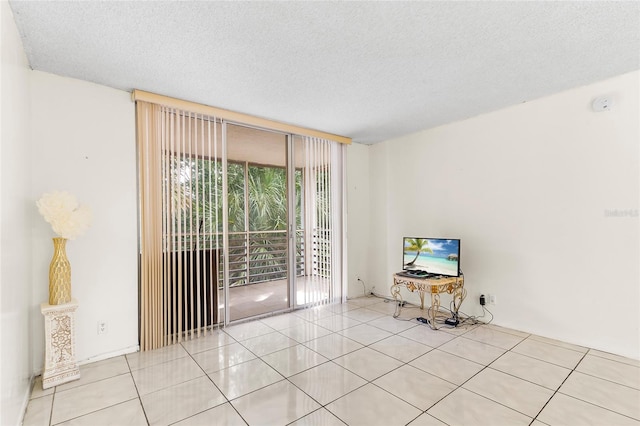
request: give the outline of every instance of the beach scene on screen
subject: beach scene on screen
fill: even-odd
[[[436,274],[452,276],[457,276],[459,269],[459,240],[431,239],[409,238],[404,238],[403,261],[403,269],[416,270],[424,270],[432,274]]]

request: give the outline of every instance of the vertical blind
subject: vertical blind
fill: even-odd
[[[137,100],[136,110],[138,147],[140,230],[140,350],[148,350],[200,336],[224,318],[221,314],[226,305],[219,300],[219,283],[225,283],[225,294],[229,294],[228,265],[227,229],[223,225],[223,217],[228,218],[226,155],[225,124],[213,116]],[[291,168],[302,171],[302,181],[299,190],[301,212],[294,225],[289,228],[293,251],[304,258],[304,269],[297,271],[296,254],[289,261],[290,306],[300,308],[337,302],[344,299],[342,282],[345,275],[343,258],[345,237],[343,218],[344,193],[343,164],[345,145],[322,138],[293,135]],[[298,243],[297,233],[302,234],[302,241]]]
[[[303,231],[304,229],[306,275],[304,280],[298,280],[298,305],[315,306],[341,301],[343,231],[342,214],[342,180],[341,171],[343,145],[321,138],[304,137],[304,166],[303,170],[304,182],[303,190],[304,208]]]
[[[221,254],[219,230],[221,220],[220,197],[219,125],[215,118],[139,101],[137,107],[140,213],[140,344],[142,350],[152,349],[180,341],[184,338],[199,336],[210,326],[217,322],[218,306],[217,279]]]

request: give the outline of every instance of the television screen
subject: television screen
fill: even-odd
[[[459,277],[460,265],[460,239],[442,239],[424,238],[404,237],[403,242],[403,270],[418,270],[425,271],[430,274]]]

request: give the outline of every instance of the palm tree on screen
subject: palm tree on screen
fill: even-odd
[[[415,239],[407,239],[408,246],[405,247],[405,251],[415,251],[416,253],[415,257],[412,261],[407,263],[406,266],[413,266],[421,253],[422,252],[433,254],[433,250],[429,247],[429,243],[428,239],[422,239],[419,238]]]

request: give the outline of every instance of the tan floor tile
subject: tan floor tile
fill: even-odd
[[[483,328],[486,328],[506,333],[525,338],[530,336],[530,333],[523,332],[521,331],[508,328],[492,324],[485,324],[480,326]]]
[[[554,391],[498,371],[488,368],[479,373],[464,384],[463,388],[481,395],[533,418],[537,415],[551,397]]]
[[[574,371],[560,388],[559,392],[582,400],[632,418],[640,421],[640,391],[636,389],[621,385],[602,379]]]
[[[185,382],[204,375],[205,373],[191,357],[186,357],[156,365],[142,369],[133,371],[132,375],[139,393],[142,396],[180,383]]]
[[[593,349],[590,349],[588,353],[590,355],[597,356],[603,358],[608,359],[635,366],[640,367],[640,359],[634,359],[614,354]]]
[[[202,369],[207,373],[211,373],[250,360],[257,358],[253,353],[239,343],[233,343],[228,345],[227,345],[210,350],[198,353],[193,355],[193,358]]]
[[[640,422],[614,412],[578,399],[557,392],[539,415],[537,419],[545,424],[552,425],[567,425],[569,419],[572,426],[601,426],[606,425],[627,426],[639,426]]]
[[[578,363],[584,355],[583,353],[544,342],[528,338],[523,341],[514,347],[512,351],[561,366],[566,368],[573,369]]]
[[[287,329],[280,330],[280,333],[300,343],[304,343],[314,339],[319,338],[332,333],[333,332],[316,324],[304,321],[304,323]]]
[[[635,366],[587,354],[576,368],[577,371],[628,386],[640,390],[640,367]]]
[[[23,421],[23,426],[49,426],[51,417],[53,398],[53,394],[46,395],[36,398],[30,400]]]
[[[257,356],[262,356],[285,349],[289,347],[295,346],[299,343],[279,332],[274,332],[244,340],[240,343]]]
[[[571,370],[563,367],[513,352],[507,352],[491,364],[490,368],[521,378],[556,391],[566,378],[571,372]]]
[[[322,318],[314,322],[317,325],[327,329],[334,332],[342,331],[342,330],[362,324],[362,322],[342,315],[333,315],[326,317]]]
[[[238,341],[243,341],[255,337],[264,335],[275,331],[274,329],[262,323],[253,321],[236,325],[229,326],[224,329],[225,333],[229,334],[232,338]]]
[[[391,336],[391,333],[367,324],[363,324],[346,329],[337,333],[366,346]]]
[[[182,420],[226,402],[225,398],[222,394],[207,377],[201,377],[196,379],[182,383],[142,396],[141,399],[150,425],[167,425]]]
[[[545,337],[532,334],[529,337],[529,339],[535,340],[547,343],[556,346],[576,351],[585,354],[588,350],[588,348],[577,345],[572,344],[558,340]]]
[[[76,387],[62,392],[56,392],[55,399],[52,412],[51,423],[55,424],[87,414],[123,402],[139,397],[130,374],[124,374],[122,375]]]
[[[464,334],[464,338],[470,339],[508,350],[510,349],[522,341],[525,338],[486,327],[478,327]]]
[[[328,359],[306,347],[302,345],[298,345],[286,349],[263,356],[261,359],[285,377],[288,377],[328,361]]]
[[[390,372],[375,380],[373,383],[399,398],[407,402],[421,410],[426,410],[448,394],[456,389],[456,385],[439,378],[409,365],[405,365]]]
[[[191,354],[197,353],[213,349],[233,343],[236,341],[223,331],[221,330],[212,330],[203,336],[194,338],[194,339],[184,341],[181,343],[185,350]]]
[[[122,403],[111,406],[59,424],[56,426],[106,426],[110,425],[127,426],[145,426],[148,424],[139,399],[138,398]]]
[[[432,350],[433,348],[399,335],[394,335],[370,345],[371,348],[404,362],[408,362]]]
[[[340,420],[334,415],[324,408],[321,408],[292,423],[288,426],[344,426],[344,423]]]
[[[34,383],[32,388],[32,392],[30,396],[30,399],[38,398],[47,395],[53,394],[55,389],[55,387],[51,387],[47,389],[46,390],[42,388],[42,376],[37,376],[34,381]]]
[[[190,417],[174,424],[176,426],[198,426],[213,425],[236,426],[246,426],[246,423],[231,405],[230,403],[225,403],[216,407]]]
[[[332,360],[337,364],[347,369],[369,381],[373,380],[401,366],[403,362],[366,347]]]
[[[80,366],[80,379],[57,386],[55,391],[62,391],[90,383],[130,372],[129,367],[124,355],[116,357]]]
[[[373,320],[368,322],[369,325],[376,327],[395,334],[409,329],[418,326],[414,321],[408,321],[401,319],[394,318],[388,315]]]
[[[422,370],[455,384],[460,385],[476,374],[484,368],[482,365],[439,350],[435,349],[409,363],[411,365]]]
[[[433,330],[428,326],[424,325],[420,325],[399,333],[399,336],[405,337],[431,347],[436,348],[454,339],[455,336],[441,331]]]
[[[379,318],[386,316],[386,315],[380,312],[372,310],[365,308],[358,309],[350,310],[343,313],[343,315],[361,322],[367,322]]]
[[[188,356],[187,351],[179,344],[175,344],[167,346],[158,349],[128,354],[126,356],[131,371],[148,367]]]
[[[398,398],[392,395],[372,384],[368,384],[329,404],[325,408],[335,415],[348,425],[384,425],[386,426],[405,425],[422,413],[421,411]]]
[[[367,381],[344,368],[331,362],[318,366],[288,378],[292,383],[309,395],[321,404],[325,405],[366,384]]]
[[[282,381],[241,397],[231,402],[245,420],[251,425],[285,425],[303,417],[312,412],[320,408],[320,405],[296,387],[287,381]]]
[[[209,374],[209,376],[216,385],[230,401],[231,400],[284,379],[284,377],[266,363],[260,359],[255,359]]]
[[[446,424],[427,413],[424,413],[418,417],[418,418],[411,422],[408,426],[446,426]]]
[[[440,346],[438,349],[483,365],[488,365],[502,355],[505,351],[504,349],[484,343],[462,337],[459,337]]]
[[[528,425],[531,423],[532,419],[518,412],[477,394],[462,388],[458,388],[426,412],[429,414],[451,426],[466,425],[511,425],[509,426]]]
[[[339,334],[332,334],[306,342],[304,345],[317,352],[329,359],[333,359],[362,348],[363,345]]]

